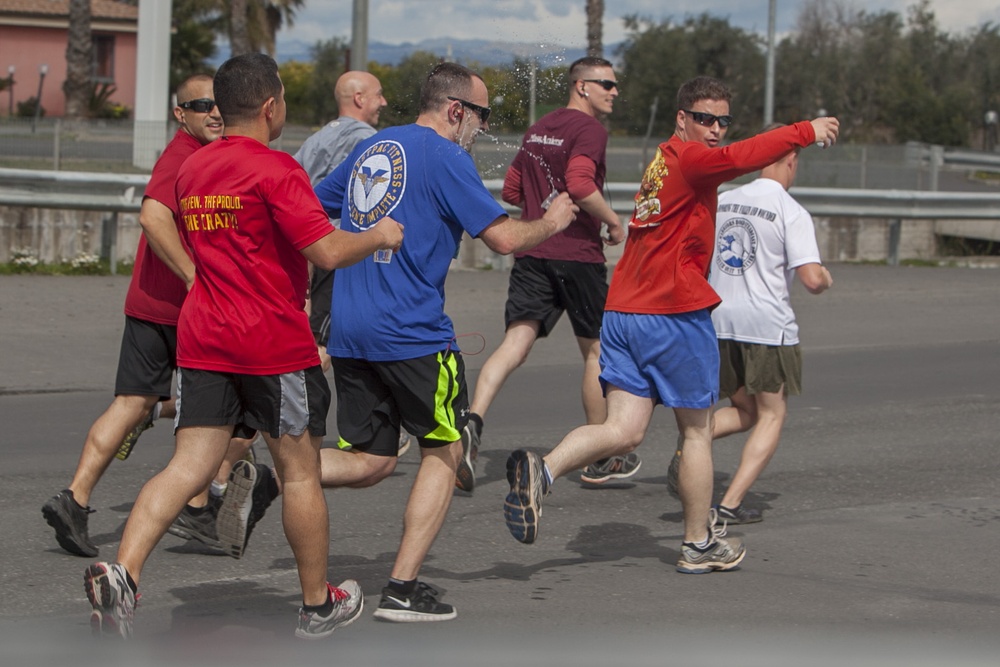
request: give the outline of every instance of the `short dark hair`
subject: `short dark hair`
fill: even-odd
[[[279,98],[282,86],[278,71],[277,63],[268,55],[261,53],[251,53],[232,57],[221,65],[214,78],[214,92],[216,103],[226,125],[252,120],[257,114],[264,103],[271,97]]]
[[[213,76],[206,74],[196,74],[189,77],[179,84],[175,92],[177,103],[183,103],[189,101],[191,93],[187,89],[195,83],[208,81],[209,82],[213,82]]]
[[[701,100],[717,100],[730,102],[732,97],[729,88],[719,80],[708,76],[700,76],[683,83],[677,94],[677,110],[690,110],[695,103]]]
[[[584,70],[596,68],[613,68],[612,63],[606,59],[594,56],[585,56],[574,61],[570,66],[568,72],[568,83],[571,85],[582,77]]]
[[[447,103],[450,96],[468,99],[472,91],[472,84],[473,78],[481,78],[475,71],[453,62],[444,62],[434,66],[421,87],[419,112],[423,113],[437,108],[443,104]]]

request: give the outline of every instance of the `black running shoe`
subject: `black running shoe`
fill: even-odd
[[[72,490],[66,489],[50,499],[43,505],[42,513],[48,524],[55,529],[57,541],[61,547],[71,554],[83,557],[96,557],[99,552],[98,548],[90,541],[88,527],[88,514],[95,512],[89,507],[82,507],[76,503]]]
[[[456,487],[471,494],[475,487],[475,471],[481,435],[475,423],[471,419],[461,432],[462,454],[456,473]]]
[[[217,518],[222,499],[210,496],[208,504],[204,509],[196,510],[186,505],[168,529],[170,534],[186,540],[194,539],[210,547],[221,548],[216,528]]]
[[[761,522],[763,519],[761,511],[744,507],[743,502],[735,508],[730,508],[720,505],[715,506],[719,520],[727,524],[735,525]]]
[[[373,615],[377,619],[390,622],[430,622],[450,620],[456,617],[457,613],[454,607],[438,601],[438,591],[425,583],[419,581],[414,591],[408,595],[402,595],[388,587],[383,589],[380,603],[378,608]]]

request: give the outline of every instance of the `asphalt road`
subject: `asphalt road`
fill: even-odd
[[[457,606],[459,617],[448,624],[383,625],[370,617],[393,560],[406,495],[418,465],[415,451],[403,458],[394,475],[373,489],[328,491],[331,531],[330,579],[357,578],[369,599],[364,617],[327,641],[306,645],[292,640],[299,585],[275,507],[261,522],[240,562],[166,535],[145,569],[133,643],[125,647],[93,644],[81,576],[87,562],[59,549],[39,510],[43,502],[69,482],[88,426],[111,400],[127,278],[0,277],[0,421],[3,425],[0,531],[3,537],[0,643],[4,664],[334,664],[680,664],[694,661],[748,665],[996,665],[1000,659],[1000,621],[998,437],[1000,430],[1000,272],[993,270],[833,265],[834,288],[819,298],[795,291],[805,354],[804,395],[793,398],[781,448],[748,500],[766,511],[764,523],[729,530],[745,539],[749,552],[741,570],[698,577],[674,572],[681,536],[681,509],[663,486],[676,431],[670,412],[660,409],[639,452],[644,465],[632,482],[617,488],[585,489],[572,477],[561,479],[544,504],[539,541],[530,547],[514,542],[503,525],[504,461],[514,447],[546,450],[580,422],[578,352],[564,321],[510,380],[488,416],[475,495],[456,492],[449,518],[421,574]],[[91,535],[110,560],[140,485],[169,460],[170,430],[163,422],[145,434],[128,462],[114,462],[92,498]],[[449,280],[447,308],[461,334],[471,382],[501,337],[506,273],[454,271]],[[742,439],[737,436],[716,444],[717,493],[735,468]]]

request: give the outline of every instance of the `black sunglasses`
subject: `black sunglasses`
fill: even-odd
[[[584,79],[581,81],[593,83],[600,85],[604,90],[609,91],[617,88],[618,84],[616,81],[603,79]]]
[[[183,109],[192,110],[198,113],[210,113],[215,108],[216,104],[214,100],[204,98],[200,99],[195,99],[183,103],[179,103],[178,106]]]
[[[463,106],[477,113],[482,123],[486,123],[491,113],[491,108],[478,105],[456,97],[448,96],[447,99],[453,101],[457,101]]]
[[[686,110],[682,109],[682,111],[692,117],[695,122],[706,127],[712,127],[717,121],[721,128],[726,128],[732,124],[733,118],[731,115],[727,115],[717,116],[709,113]]]

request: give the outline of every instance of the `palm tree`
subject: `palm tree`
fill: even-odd
[[[93,67],[93,47],[91,31],[91,13],[90,0],[69,0],[69,19],[68,40],[66,52],[67,73],[63,88],[66,99],[65,114],[67,118],[83,118],[88,114],[90,97],[93,89],[92,75]]]
[[[604,0],[587,0],[586,6],[587,28],[587,55],[594,57],[603,57],[602,27],[604,11]]]
[[[292,26],[296,11],[304,6],[306,0],[217,0],[228,21],[225,21],[230,40],[232,56],[263,50],[274,56],[276,34],[282,26]]]

